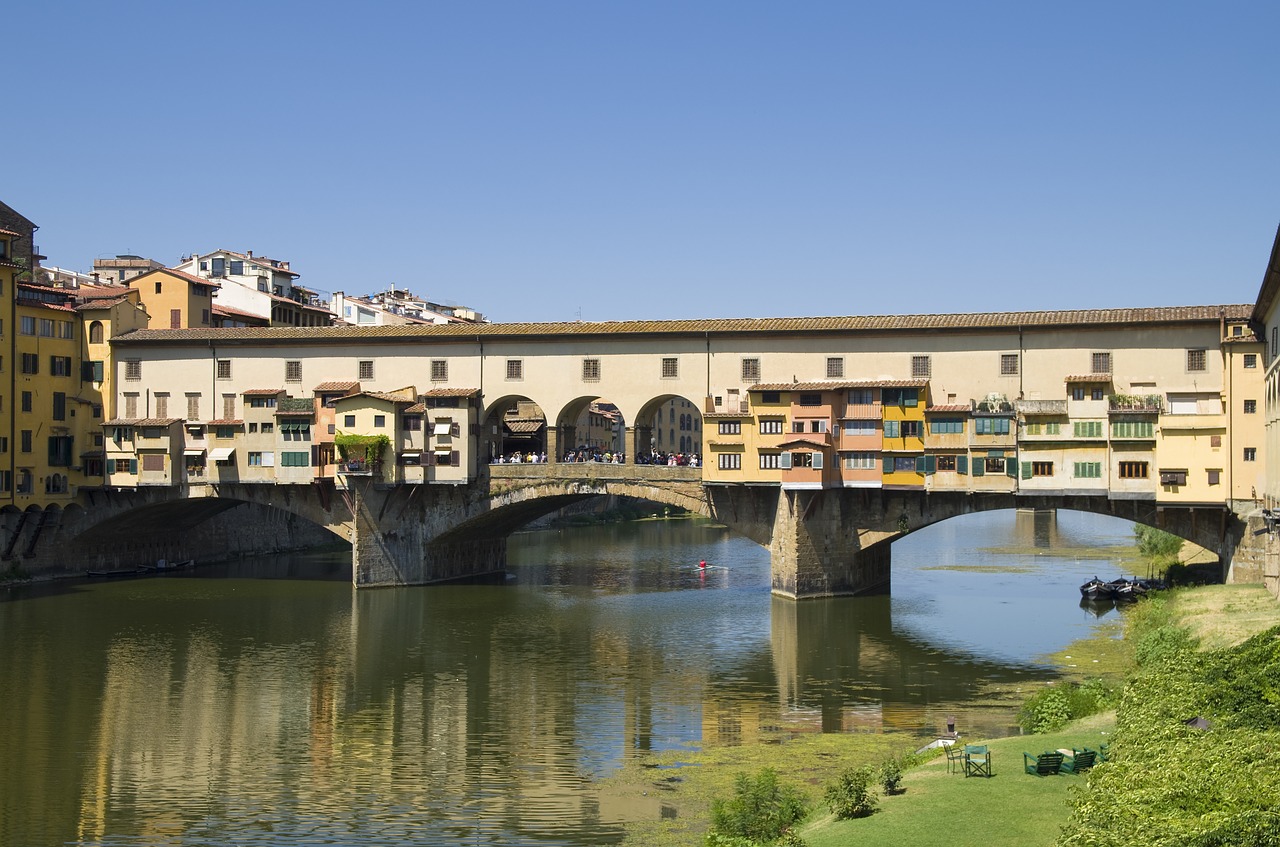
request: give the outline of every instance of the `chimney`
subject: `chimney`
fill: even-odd
[[[247,256],[249,259],[253,259],[253,251],[251,250],[247,250],[249,251],[246,251]]]
[[[99,275],[96,271],[91,274],[91,276],[93,279],[95,284],[99,283]]]

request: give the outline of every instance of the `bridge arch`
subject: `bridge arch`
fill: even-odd
[[[625,452],[626,421],[620,408],[605,396],[586,394],[568,401],[554,417],[556,437],[558,448],[553,461],[567,460],[571,454],[576,454],[573,458],[581,460],[583,451],[606,453]]]
[[[638,456],[646,456],[656,452],[665,453],[701,453],[703,417],[698,403],[679,393],[664,393],[653,396],[641,405],[634,419],[634,440],[637,446],[631,452]]]

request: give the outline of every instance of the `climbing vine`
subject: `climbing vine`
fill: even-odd
[[[390,445],[390,438],[385,435],[362,435],[337,433],[335,437],[335,443],[341,459],[345,462],[362,462],[374,465],[381,463],[386,450]]]

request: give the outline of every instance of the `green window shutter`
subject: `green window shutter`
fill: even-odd
[[[1025,480],[1032,478],[1032,462],[1021,462],[1021,478]]]
[[[138,472],[138,463],[136,458],[131,458],[129,461],[129,473],[136,475]]]
[[[884,423],[884,438],[895,438],[899,437],[900,429],[900,421],[886,420]]]
[[[976,477],[985,475],[985,459],[976,456],[973,465],[973,471],[972,475]]]
[[[1006,474],[1008,477],[1016,479],[1018,475],[1018,462],[1016,458],[1010,457],[1006,459]]]
[[[888,474],[893,472],[893,457],[889,455],[884,455],[882,461],[883,473]]]
[[[917,473],[924,473],[926,465],[925,458],[924,456],[917,456],[915,459],[915,469]]]
[[[925,462],[924,471],[926,475],[931,475],[937,472],[937,457],[931,454],[925,457]]]
[[[962,474],[968,474],[968,464],[969,460],[967,455],[961,455],[957,457],[957,473]]]
[[[904,389],[903,394],[903,404],[907,407],[916,407],[918,404],[918,391],[915,389]]]

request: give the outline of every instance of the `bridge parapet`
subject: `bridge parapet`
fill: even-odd
[[[702,482],[702,467],[651,465],[617,464],[601,462],[582,462],[578,463],[546,463],[494,464],[487,466],[490,481],[505,480],[528,480],[545,481],[569,479],[590,479],[645,482]]]

